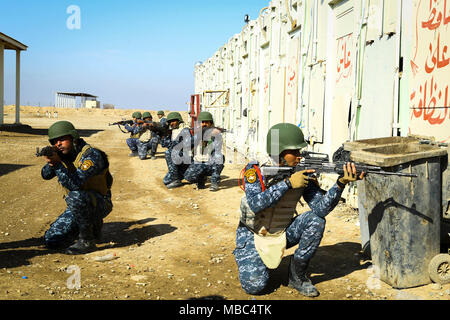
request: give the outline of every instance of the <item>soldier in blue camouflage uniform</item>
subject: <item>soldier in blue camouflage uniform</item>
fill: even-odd
[[[148,153],[150,150],[150,155],[152,160],[156,160],[156,153],[159,140],[157,133],[151,130],[150,126],[153,125],[152,117],[150,112],[143,112],[143,121],[137,120],[140,125],[142,121],[141,131],[140,129],[139,133],[139,137],[137,141],[137,146],[139,159],[143,160],[146,159]]]
[[[182,186],[182,182],[181,182],[188,167],[192,162],[192,148],[193,140],[190,128],[185,124],[179,112],[170,112],[167,119],[171,133],[170,140],[167,151],[165,153],[165,157],[168,169],[168,172],[162,182],[170,189]]]
[[[165,114],[164,111],[160,110],[161,111],[158,111],[157,115],[160,121],[159,122],[161,130],[161,131],[162,132],[158,133],[159,141],[160,145],[161,143],[161,147],[166,148],[168,147],[170,143],[171,137],[168,133],[169,123],[168,125],[167,118],[164,117]]]
[[[137,119],[142,119],[142,115],[141,112],[134,112],[132,115],[133,120],[133,124],[131,125],[127,124],[123,127],[129,132],[130,132],[130,138],[127,139],[126,142],[131,151],[129,155],[130,157],[134,157],[138,156],[138,140],[140,133],[142,130],[142,126],[137,123]]]
[[[259,294],[265,289],[269,278],[269,268],[274,269],[279,265],[285,249],[299,245],[290,261],[289,272],[289,286],[294,288],[305,296],[314,297],[320,294],[308,278],[306,273],[309,262],[314,255],[321,241],[325,227],[325,218],[336,206],[347,183],[364,178],[364,172],[357,178],[354,164],[347,163],[344,167],[344,176],[339,177],[335,185],[327,192],[321,190],[316,179],[310,176],[315,170],[307,170],[295,173],[288,178],[266,184],[265,178],[260,172],[259,162],[250,162],[244,169],[245,194],[241,202],[241,216],[239,225],[236,232],[236,247],[234,253],[239,272],[239,277],[242,288],[249,294]],[[278,166],[294,166],[300,162],[300,149],[306,146],[303,134],[297,126],[290,124],[277,124],[270,129],[267,138],[267,151]],[[312,210],[296,216],[295,207],[302,195]]]
[[[95,240],[100,238],[103,219],[112,211],[111,188],[113,179],[109,171],[109,162],[107,156],[104,152],[89,145],[81,138],[72,124],[67,121],[60,121],[53,124],[48,130],[49,140],[53,149],[53,155],[44,157],[47,163],[40,172],[44,180],[48,180],[57,177],[59,183],[65,191],[66,209],[49,228],[44,235],[44,241],[47,247],[56,249],[67,248],[66,253],[71,254],[81,254],[96,250]]]
[[[222,151],[222,135],[220,130],[214,127],[213,115],[209,112],[204,111],[199,114],[197,121],[201,123],[201,129],[194,133],[194,161],[185,172],[184,178],[191,183],[196,183],[198,189],[204,189],[206,180],[208,176],[211,176],[211,182],[210,191],[217,191],[219,187],[221,173],[224,168],[224,157]]]

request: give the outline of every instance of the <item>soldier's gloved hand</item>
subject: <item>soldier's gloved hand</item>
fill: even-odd
[[[307,175],[307,170],[303,170],[305,171],[300,171],[296,172],[289,178],[289,182],[290,182],[293,189],[302,188],[306,188],[308,184],[309,180],[309,178]]]
[[[337,183],[339,187],[344,188],[346,184],[359,180],[363,179],[363,178],[365,174],[363,171],[359,177],[357,175],[356,167],[354,163],[351,163],[347,162],[347,163],[343,165],[344,175],[339,177]]]
[[[45,161],[52,167],[56,165],[61,162],[61,159],[58,153],[56,152],[52,152],[54,153],[50,156],[45,156]]]

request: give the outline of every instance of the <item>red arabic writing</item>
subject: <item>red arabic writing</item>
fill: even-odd
[[[337,68],[337,75],[336,84],[343,78],[348,78],[351,73],[351,56],[352,34],[350,34],[337,39],[337,62],[336,60]]]
[[[423,117],[423,120],[432,125],[438,124],[442,124],[446,119],[450,119],[450,114],[448,107],[448,85],[444,88],[439,88],[437,83],[432,76],[430,84],[427,79],[424,84],[419,86],[419,94],[415,91],[411,94],[410,99],[413,103],[411,119],[414,117],[419,118]],[[449,117],[446,117],[448,113]],[[418,103],[416,100],[417,97]]]
[[[430,30],[434,30],[440,27],[442,22],[443,22],[444,26],[450,22],[450,14],[448,17],[447,14],[447,0],[444,0],[444,3],[443,10],[441,11],[437,14],[437,10],[439,10],[436,6],[440,3],[436,0],[430,0],[430,14],[427,21],[423,21],[421,25],[422,25],[422,28],[426,28]],[[437,19],[436,18],[437,15]]]
[[[417,9],[416,28],[416,53],[414,59],[416,58],[418,51],[423,53],[420,59],[416,61],[411,60],[411,66],[414,78],[417,76],[418,82],[416,87],[412,92],[410,96],[410,102],[412,106],[411,118],[421,119],[431,125],[440,125],[450,118],[450,114],[448,97],[449,79],[447,70],[450,63],[450,57],[448,54],[448,31],[446,26],[450,21],[450,15],[447,14],[447,0],[441,1],[433,0],[429,0],[429,7],[421,7],[419,2]],[[419,39],[419,36],[430,39],[427,51],[425,46],[420,45],[425,42]],[[424,21],[418,17],[419,15],[429,17]],[[425,66],[422,70],[420,66]]]

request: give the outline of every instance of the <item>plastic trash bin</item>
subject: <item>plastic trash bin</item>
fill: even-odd
[[[417,178],[390,176],[385,176],[374,174],[368,175],[365,180],[358,182],[358,204],[360,212],[361,226],[361,232],[365,227],[369,239],[372,262],[381,280],[395,288],[408,288],[431,283],[428,271],[428,266],[431,259],[440,252],[440,242],[441,198],[441,157],[447,154],[447,150],[434,146],[421,144],[416,140],[408,138],[404,143],[400,137],[394,137],[396,142],[384,143],[377,139],[370,139],[369,143],[360,143],[361,149],[353,148],[350,157],[353,161],[382,167],[387,171],[396,171],[416,174]],[[389,138],[381,138],[386,142]]]
[[[344,150],[350,152],[354,154],[356,151],[360,151],[367,148],[378,147],[382,147],[401,144],[412,143],[417,143],[420,141],[416,138],[412,137],[387,137],[381,138],[367,139],[343,143]],[[363,254],[367,257],[371,257],[370,250],[370,235],[368,227],[368,214],[365,206],[361,206],[359,200],[359,213],[360,231],[361,243]],[[358,181],[357,186],[358,190],[361,188]]]

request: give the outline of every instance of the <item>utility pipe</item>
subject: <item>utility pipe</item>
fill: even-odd
[[[313,61],[315,62],[317,61],[318,49],[318,14],[319,0],[315,0],[315,4],[314,25],[314,33],[313,52]]]
[[[284,0],[284,2],[287,14],[289,19],[291,23],[291,29],[294,29],[296,27],[297,21],[293,19],[290,13],[289,4],[289,0]]]
[[[395,60],[396,58],[396,71],[394,74],[394,81],[393,112],[392,121],[393,119],[392,126],[392,136],[398,136],[399,122],[399,104],[400,96],[399,92],[400,86],[400,68],[399,63],[400,65],[401,49],[401,33],[402,27],[401,29],[402,19],[402,0],[399,0],[397,10],[398,10],[397,25],[397,32],[398,32],[396,44],[397,44]]]

